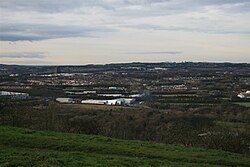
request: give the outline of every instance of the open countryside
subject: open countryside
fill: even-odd
[[[0,0],[0,167],[145,167],[250,167],[250,22],[250,0]]]

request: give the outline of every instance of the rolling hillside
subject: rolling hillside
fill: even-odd
[[[232,153],[216,150],[211,150],[196,148],[189,148],[182,146],[160,144],[138,141],[121,140],[105,137],[86,135],[62,133],[42,131],[36,131],[24,129],[0,126],[0,166],[81,166],[176,166],[248,166],[250,163],[250,156]]]

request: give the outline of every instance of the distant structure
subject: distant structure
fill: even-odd
[[[112,90],[125,90],[125,88],[123,87],[110,87],[107,89]]]
[[[98,94],[98,96],[109,97],[123,97],[123,94]]]
[[[81,103],[84,104],[94,104],[105,105],[107,102],[107,100],[96,100],[90,99],[88,100],[82,100]]]
[[[96,94],[97,92],[98,91],[90,90],[86,90],[82,92],[84,93],[82,94]]]
[[[246,91],[246,92],[239,93],[237,96],[240,98],[250,98],[250,91]]]
[[[93,90],[89,91],[85,91],[77,92],[68,91],[64,92],[67,94],[78,95],[82,95],[86,94],[84,95],[89,94],[96,94],[96,91],[91,91]]]
[[[124,106],[133,104],[135,101],[135,99],[133,98],[118,98],[120,99],[106,100],[95,100],[91,99],[87,100],[82,100],[81,103],[84,104],[92,104],[107,105],[117,105],[121,106],[124,105]]]
[[[29,98],[29,94],[27,93],[14,92],[4,91],[0,91],[0,97],[3,98],[19,99],[25,99]]]
[[[142,94],[135,94],[129,95],[129,97],[136,98],[140,98],[146,96],[144,93]]]
[[[118,98],[120,99],[109,100],[107,101],[107,105],[130,105],[134,103],[135,101],[135,99],[133,98]]]
[[[56,101],[60,103],[75,103],[75,101],[71,98],[56,98]]]
[[[60,74],[61,73],[60,68],[61,67],[57,66],[55,68],[55,74]]]

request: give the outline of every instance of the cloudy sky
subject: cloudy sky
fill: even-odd
[[[170,62],[193,61],[222,62],[250,62],[250,0],[0,0],[0,63],[13,64],[96,64],[127,62]]]

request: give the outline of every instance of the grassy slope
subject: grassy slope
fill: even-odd
[[[146,142],[121,140],[105,137],[85,135],[72,134],[52,132],[36,131],[25,129],[6,127],[0,126],[0,166],[221,166],[246,166],[250,164],[250,159],[249,155],[244,155],[215,150],[209,150],[197,148],[189,148],[181,146],[157,144]]]

